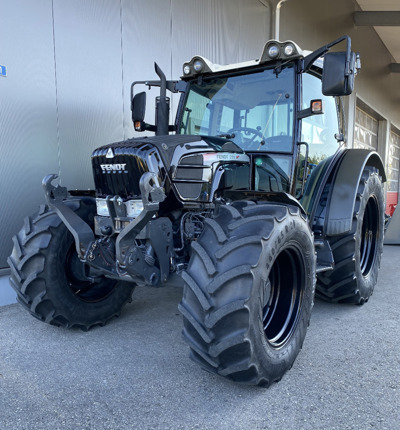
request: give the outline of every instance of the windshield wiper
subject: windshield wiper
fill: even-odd
[[[185,124],[182,123],[180,128],[183,129],[185,134],[187,133],[187,130],[189,122],[190,114],[192,113],[192,109],[185,107],[184,111],[187,112],[187,115]]]
[[[224,138],[228,139],[232,139],[235,138],[236,134],[235,136],[235,133],[231,133],[233,134],[220,134],[215,136]]]
[[[282,71],[284,66],[292,61],[293,60],[289,60],[291,59],[284,61],[280,60],[276,66],[274,67],[273,71],[277,78],[278,78],[278,76]]]

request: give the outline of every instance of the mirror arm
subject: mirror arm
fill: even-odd
[[[148,89],[151,89],[151,87],[161,87],[161,81],[157,80],[158,81],[151,81],[147,80],[145,81],[134,81],[131,85],[130,93],[131,95],[131,100],[133,99],[134,93],[134,86],[140,84],[148,86]],[[176,88],[179,81],[173,80],[169,80],[167,81],[166,82],[166,89],[171,92],[174,93],[178,93],[180,89]]]
[[[320,48],[308,55],[303,59],[301,68],[301,72],[307,71],[316,60],[324,54],[329,51],[331,47],[345,40],[347,41],[346,55],[346,59],[345,72],[347,76],[351,74],[350,67],[351,42],[350,36],[345,35],[326,45]]]
[[[149,89],[154,86],[156,87],[160,87],[161,85],[161,81],[159,80],[149,81],[151,80],[147,80],[145,81],[134,81],[131,85],[131,93],[132,91],[134,86],[138,84],[142,84],[147,86],[150,88]],[[166,83],[166,89],[170,91],[171,92],[176,93],[179,91],[176,87],[176,84],[180,81],[172,80],[167,80]]]

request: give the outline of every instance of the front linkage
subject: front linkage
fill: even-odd
[[[145,283],[153,286],[167,282],[170,271],[170,252],[172,248],[172,225],[169,218],[159,218],[153,219],[159,209],[159,204],[166,198],[163,189],[156,185],[150,185],[157,179],[152,173],[146,172],[141,178],[139,183],[143,204],[143,209],[139,216],[131,221],[117,236],[115,242],[110,240],[110,236],[113,232],[114,221],[117,215],[127,215],[120,212],[124,210],[118,198],[108,198],[107,203],[112,223],[103,228],[103,232],[108,233],[106,236],[96,239],[90,226],[69,207],[64,202],[68,196],[67,187],[54,186],[50,183],[58,177],[54,174],[47,175],[42,182],[47,204],[58,214],[74,238],[76,250],[81,262],[101,272],[109,278],[128,280],[137,283]],[[151,246],[159,262],[159,268],[154,265],[154,258],[149,253],[144,255],[142,251],[135,243],[135,239],[150,240]]]

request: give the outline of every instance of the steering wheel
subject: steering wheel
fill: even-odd
[[[239,127],[235,128],[232,128],[228,130],[227,134],[230,134],[236,131],[239,132],[251,133],[255,135],[250,139],[248,143],[251,144],[257,136],[261,138],[263,140],[265,140],[265,138],[261,132],[261,131],[258,130],[253,128],[247,127]]]

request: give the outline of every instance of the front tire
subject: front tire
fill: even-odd
[[[306,221],[297,207],[269,204],[255,204],[251,202],[237,202],[230,206],[221,206],[219,213],[214,219],[209,219],[201,236],[192,246],[193,253],[187,270],[183,275],[185,282],[183,298],[179,307],[184,319],[183,335],[191,349],[191,358],[207,370],[235,381],[252,385],[267,386],[280,379],[292,365],[302,346],[310,319],[315,286],[315,259],[312,235]]]
[[[86,267],[79,259],[75,249],[75,243],[73,237],[56,213],[44,204],[36,215],[25,219],[24,226],[17,235],[13,237],[14,247],[11,255],[8,260],[11,271],[10,283],[16,292],[18,302],[35,317],[47,323],[68,328],[77,327],[86,330],[95,325],[105,325],[113,316],[118,316],[123,306],[130,300],[134,285],[126,282],[120,282],[99,276],[92,281],[85,278]],[[65,203],[90,225],[94,224],[95,205],[92,199],[87,198],[69,200]]]

